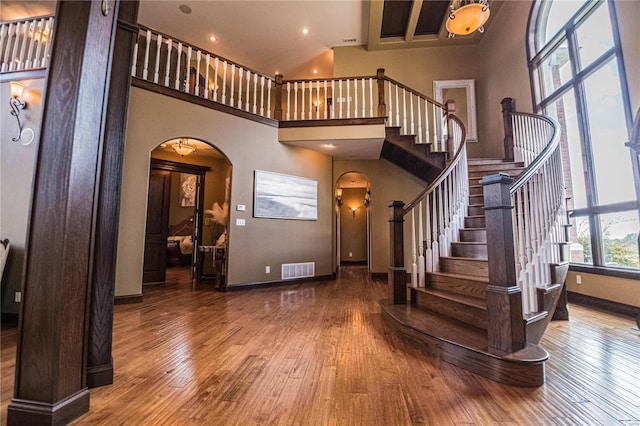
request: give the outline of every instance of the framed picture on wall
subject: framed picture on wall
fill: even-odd
[[[182,173],[180,175],[180,180],[179,205],[182,207],[191,207],[195,206],[195,202],[197,186],[197,180],[198,176],[193,174]]]
[[[317,195],[317,181],[305,178],[269,172],[256,170],[255,175],[254,198],[254,217],[261,218],[293,219],[308,220],[317,220],[318,216],[317,209],[318,204]]]

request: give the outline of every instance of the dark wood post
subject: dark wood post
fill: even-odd
[[[515,100],[511,98],[504,98],[501,102],[502,108],[504,131],[504,159],[507,161],[514,161],[514,152],[513,129],[511,118],[511,112],[515,112]]]
[[[275,77],[275,97],[274,120],[282,120],[282,93],[283,79],[283,75],[277,74]]]
[[[447,140],[447,151],[448,159],[451,160],[455,154],[453,123],[450,116],[455,114],[456,110],[454,100],[448,100],[445,102],[446,112]]]
[[[390,263],[388,279],[389,302],[393,304],[406,304],[406,292],[407,274],[404,265],[404,260],[403,213],[404,203],[401,201],[394,201],[389,204],[390,242]]]
[[[378,117],[387,117],[387,110],[385,101],[384,84],[385,78],[384,73],[384,69],[381,68],[377,70],[378,97]]]
[[[500,355],[509,354],[521,349],[525,346],[525,325],[523,317],[521,291],[517,284],[514,244],[510,187],[513,179],[505,174],[501,173],[482,178],[479,183],[483,186],[487,241],[489,284],[487,292],[488,343],[490,352]]]
[[[87,351],[87,387],[92,388],[113,383],[112,337],[113,319],[113,303],[114,297],[121,182],[124,152],[125,130],[131,74],[132,57],[138,34],[137,19],[138,1],[127,1],[120,5],[115,41],[106,120],[106,124],[98,198],[98,207],[96,211],[96,234],[94,247],[92,280],[91,305],[89,316],[89,331]]]
[[[43,103],[43,116],[37,157],[23,277],[16,360],[14,396],[9,405],[7,415],[7,425],[44,424],[66,424],[89,410],[89,393],[86,383],[86,366],[88,317],[91,287],[93,242],[95,235],[95,212],[99,204],[96,197],[104,136],[113,46],[119,4],[117,0],[112,2],[90,1],[58,1],[55,15],[56,28]]]

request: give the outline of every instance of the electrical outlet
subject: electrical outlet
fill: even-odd
[[[15,292],[15,302],[19,303],[20,301],[21,303],[21,292]]]
[[[351,252],[349,252],[349,256],[350,258],[353,257],[353,253]]]
[[[270,266],[266,266],[265,269],[265,273],[269,274],[270,272]]]
[[[576,284],[582,284],[581,275],[577,274],[575,278],[576,282]]]

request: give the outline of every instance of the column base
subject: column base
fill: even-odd
[[[89,401],[90,397],[88,388],[84,388],[76,393],[56,403],[49,403],[13,398],[8,407],[7,416],[7,426],[17,425],[65,425],[89,411]]]

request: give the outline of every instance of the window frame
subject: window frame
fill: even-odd
[[[573,263],[571,268],[590,269],[597,273],[620,271],[640,278],[640,269],[605,265],[605,256],[599,216],[605,212],[626,212],[636,210],[640,219],[640,163],[630,148],[629,152],[634,182],[636,199],[618,203],[600,204],[598,198],[592,138],[590,132],[585,83],[588,77],[613,61],[617,63],[627,135],[630,139],[633,119],[619,29],[614,0],[586,0],[557,32],[546,40],[546,23],[554,0],[534,0],[530,12],[527,27],[527,57],[532,95],[533,112],[542,113],[566,94],[572,91],[575,99],[580,142],[583,150],[582,162],[585,173],[585,187],[587,207],[573,210],[572,217],[587,217],[589,222],[593,265],[580,263]],[[577,32],[581,24],[601,7],[606,7],[611,23],[613,46],[608,49],[586,67],[581,68]],[[545,71],[541,68],[545,62],[566,40],[572,78],[544,97]]]

